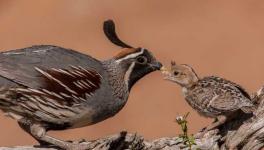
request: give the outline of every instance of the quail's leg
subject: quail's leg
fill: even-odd
[[[24,120],[19,120],[19,125],[27,132],[31,135],[38,141],[42,144],[49,145],[53,145],[61,148],[67,150],[84,150],[88,147],[87,146],[86,144],[75,144],[68,142],[64,142],[66,141],[59,140],[50,136],[46,135],[46,129],[40,125],[38,124],[31,123],[30,121],[27,121],[23,119]]]
[[[45,146],[44,145],[46,146],[51,144],[46,142],[45,142],[38,139],[34,136],[32,134],[30,130],[30,128],[31,124],[32,124],[30,120],[24,119],[20,119],[18,122],[19,126],[26,132],[31,135],[34,139],[38,141],[41,146]]]
[[[200,138],[204,136],[208,131],[215,129],[226,122],[227,118],[226,116],[221,116],[223,115],[219,116],[215,119],[217,120],[215,121],[211,124],[205,128],[199,133],[195,135],[195,138]]]
[[[206,128],[206,131],[212,130],[225,123],[227,119],[227,117],[222,115],[218,116],[217,115],[217,120],[210,125]]]

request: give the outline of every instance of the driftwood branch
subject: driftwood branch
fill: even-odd
[[[252,99],[258,107],[254,113],[254,115],[250,115],[239,112],[236,117],[222,125],[217,129],[209,131],[202,136],[199,136],[200,132],[196,134],[197,138],[195,140],[196,145],[192,145],[192,149],[211,150],[258,150],[264,147],[264,86],[255,94],[253,94]],[[87,141],[75,143],[79,145],[85,145],[86,149],[103,150],[121,150],[125,149],[140,150],[176,150],[181,149],[186,150],[190,149],[185,143],[182,138],[178,137],[166,138],[162,138],[151,141],[144,140],[142,136],[135,134],[130,134],[124,131],[121,133],[107,137],[92,141]],[[20,147],[4,147],[0,148],[0,150],[56,150],[59,148],[51,147],[45,147],[24,146]]]
[[[80,143],[78,144],[85,144],[90,145],[88,149],[99,150],[122,150],[126,149],[137,150],[162,150],[160,149],[169,150],[175,150],[182,149],[186,150],[190,149],[184,144],[182,138],[177,137],[167,138],[163,138],[157,139],[153,141],[146,141],[140,136],[136,134],[129,134],[125,132],[122,132],[119,134],[107,137],[93,141]],[[221,137],[219,136],[209,136],[204,139],[197,139],[196,141],[197,145],[194,145],[193,148],[195,149],[199,148],[204,149],[213,149],[215,146],[217,149],[217,140]],[[48,147],[42,147],[26,146],[21,146],[17,147],[6,147],[0,148],[2,150],[53,150],[57,150],[56,148]]]

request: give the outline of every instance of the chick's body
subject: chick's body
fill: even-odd
[[[252,106],[251,99],[250,101],[250,96],[238,85],[232,82],[219,77],[211,76],[209,77],[205,77],[201,79],[198,80],[192,87],[188,88],[183,88],[186,90],[183,90],[186,101],[197,111],[203,116],[207,117],[211,117],[215,118],[219,115],[229,115],[233,112],[239,110],[237,109],[241,109],[247,112],[247,108]]]
[[[176,83],[181,86],[186,100],[190,106],[194,109],[201,115],[205,117],[217,118],[219,121],[212,124],[211,127],[208,127],[208,130],[212,129],[224,123],[227,119],[231,119],[235,113],[241,110],[246,113],[251,113],[255,108],[253,104],[249,95],[242,87],[235,83],[219,77],[212,76],[201,78],[199,78],[193,69],[189,66],[184,64],[180,65],[176,64],[177,63],[172,62],[171,68],[170,70],[162,69],[166,79]]]

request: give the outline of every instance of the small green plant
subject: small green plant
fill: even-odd
[[[176,118],[176,122],[181,126],[181,130],[184,132],[178,136],[183,139],[184,144],[186,144],[190,149],[191,150],[193,145],[196,145],[195,141],[195,137],[194,139],[193,135],[188,135],[188,129],[187,122],[188,124],[187,119],[187,118],[189,114],[189,112],[187,113],[183,116],[180,116]]]

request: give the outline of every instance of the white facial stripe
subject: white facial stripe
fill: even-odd
[[[131,55],[127,55],[127,56],[117,60],[115,61],[118,63],[122,62],[122,61],[127,59],[134,58],[144,53],[144,48],[141,48],[140,52],[129,54]]]
[[[134,68],[135,64],[135,62],[133,62],[129,67],[125,74],[125,75],[124,79],[127,86],[128,86],[129,82],[129,78]]]

